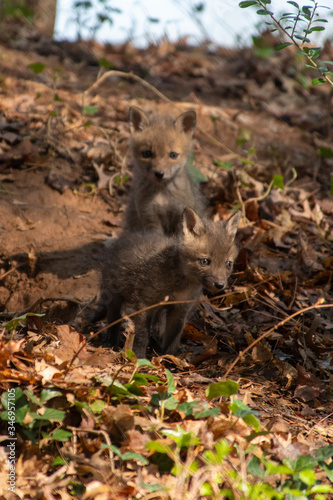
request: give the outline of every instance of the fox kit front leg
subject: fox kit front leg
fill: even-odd
[[[164,306],[167,308],[166,313],[166,320],[165,331],[163,332],[162,347],[162,351],[164,354],[167,353],[175,355],[179,349],[180,341],[186,318],[190,308],[189,304],[175,304],[177,305]]]

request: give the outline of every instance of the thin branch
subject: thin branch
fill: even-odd
[[[250,350],[263,339],[272,333],[276,329],[292,319],[297,316],[304,313],[314,309],[329,308],[333,308],[333,304],[322,304],[324,300],[323,298],[320,298],[315,305],[307,307],[296,312],[284,319],[279,322],[271,328],[265,332],[248,346],[244,351],[241,351],[223,376],[222,380],[226,379],[226,378],[241,358]]]
[[[141,309],[130,314],[126,315],[126,319],[133,317],[141,313],[163,306],[167,305],[186,304],[193,304],[199,302],[199,300],[170,301],[164,300],[150,306]],[[82,342],[80,348],[76,352],[72,358],[65,372],[65,376],[66,376],[73,363],[87,343],[89,339],[89,341],[93,339],[106,330],[111,327],[123,321],[125,318],[121,318],[109,324],[102,328],[92,335],[90,336],[88,340],[86,339]]]
[[[107,444],[109,447],[112,445],[109,434],[106,431],[102,430],[84,429],[76,427],[71,426],[67,426],[67,428],[71,430],[75,433],[89,433],[97,435],[103,435]],[[112,449],[108,447],[110,463],[110,468],[112,473],[115,473],[114,455]]]
[[[174,106],[179,110],[183,111],[182,107],[175,103],[167,97],[161,92],[148,82],[132,72],[128,73],[116,70],[109,70],[101,76],[84,92],[84,96],[96,90],[99,86],[102,83],[110,77],[115,76],[119,76],[124,78],[133,79],[137,81],[147,88],[153,92],[164,101]],[[242,156],[236,153],[229,148],[224,144],[216,139],[208,132],[202,128],[198,124],[197,128],[207,139],[215,145],[221,148],[225,151],[229,153],[234,155],[238,158],[243,158]]]
[[[293,35],[289,34],[288,32],[282,25],[275,17],[273,13],[270,12],[265,3],[262,2],[262,0],[257,0],[259,5],[266,11],[274,22],[279,28],[287,37],[297,48],[299,51],[304,52],[303,50],[303,46],[304,40],[302,44],[301,46],[294,38]],[[311,64],[322,76],[333,88],[333,82],[325,73],[321,71],[317,63],[308,54],[304,53],[306,57]],[[314,9],[316,8],[317,4],[316,5]]]

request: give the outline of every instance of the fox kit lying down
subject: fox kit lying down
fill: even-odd
[[[186,205],[195,209],[200,215],[204,215],[205,205],[201,194],[190,178],[186,166],[187,158],[191,149],[193,135],[196,125],[196,114],[193,110],[183,113],[176,118],[160,115],[148,115],[138,107],[132,106],[129,111],[129,119],[131,135],[130,140],[130,148],[134,165],[134,174],[128,207],[125,216],[125,228],[131,231],[144,230],[152,230],[169,235],[177,234],[181,229],[181,216]]]
[[[126,233],[113,243],[103,275],[104,296],[109,297],[107,305],[109,323],[121,318],[121,309],[136,311],[162,301],[167,297],[172,301],[197,300],[203,288],[213,293],[221,291],[226,285],[238,252],[235,237],[241,214],[237,212],[226,221],[213,223],[209,220],[202,220],[193,209],[186,207],[181,218],[183,231],[177,236],[169,237],[153,232]],[[158,340],[162,353],[176,353],[186,318],[192,306],[191,304],[174,304],[161,306],[133,316],[135,335],[133,349],[138,357],[145,357],[150,335]],[[119,323],[108,330],[108,344],[115,346],[119,343],[120,324]]]

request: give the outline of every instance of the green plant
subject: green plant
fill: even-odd
[[[333,487],[329,483],[333,481],[333,444],[317,449],[313,456],[306,455],[294,460],[287,458],[281,461],[270,456],[270,448],[260,447],[258,439],[270,435],[269,431],[263,430],[254,411],[237,398],[238,384],[230,380],[209,384],[206,390],[206,397],[196,401],[180,402],[177,398],[176,382],[171,372],[166,369],[161,377],[143,372],[156,368],[148,360],[137,360],[129,350],[125,367],[133,367],[127,383],[122,384],[118,379],[121,369],[109,380],[101,380],[106,394],[111,395],[111,401],[115,404],[125,401],[132,410],[144,414],[156,408],[159,420],[152,418],[146,430],[152,438],[146,445],[146,451],[140,453],[109,443],[101,445],[101,449],[109,450],[115,473],[119,469],[122,473],[155,464],[161,474],[171,474],[177,478],[177,494],[181,493],[191,498],[208,497],[212,500],[218,500],[222,498],[249,500],[271,499],[278,500],[308,499],[323,500],[333,493]],[[64,410],[56,409],[58,397],[62,402],[65,394],[53,386],[42,389],[38,395],[30,388],[23,390],[19,388],[11,389],[2,395],[1,402],[4,410],[1,414],[1,420],[11,422],[13,407],[15,407],[15,424],[28,439],[42,446],[56,441],[58,448],[71,439],[72,434],[63,423],[71,408],[85,409],[98,422],[105,404],[104,399],[100,399],[100,391],[95,390],[89,391],[89,403],[84,394],[67,397],[68,404]],[[219,418],[221,407],[225,416],[223,420],[227,437],[209,438],[209,419]],[[147,484],[141,481],[140,486],[152,493],[168,489],[162,484]],[[82,483],[70,481],[68,488],[78,495],[85,491]],[[151,383],[155,384],[151,397],[151,409],[146,405],[147,396],[143,389]],[[52,467],[61,467],[66,463],[63,457],[58,456],[53,460]],[[202,431],[198,434],[195,420],[201,419],[200,427]],[[241,442],[235,437],[240,432],[244,433]],[[175,416],[179,420],[176,425],[171,424]],[[90,430],[96,434],[104,431]],[[175,498],[170,490],[170,498]]]
[[[77,30],[77,39],[80,40],[85,37],[85,33],[89,33],[90,38],[92,39],[96,38],[96,34],[101,28],[105,24],[113,25],[113,20],[111,16],[116,13],[121,13],[120,9],[111,6],[109,0],[75,0],[73,3],[74,19]]]
[[[18,18],[25,17],[28,21],[32,21],[33,17],[33,12],[29,5],[27,1],[23,0],[15,0],[17,1],[9,0],[2,0],[0,10],[0,15],[1,19],[5,19],[8,17]]]
[[[321,18],[317,12],[319,8],[330,9],[330,7],[319,5],[317,1],[313,0],[308,0],[313,4],[300,7],[296,1],[288,0],[286,3],[290,5],[294,11],[283,13],[279,18],[268,8],[271,4],[271,0],[246,0],[239,3],[240,8],[258,7],[257,14],[261,16],[269,16],[272,22],[265,22],[270,28],[270,32],[279,31],[289,40],[276,45],[275,50],[281,50],[291,45],[295,46],[300,54],[306,57],[308,63],[304,67],[315,69],[320,73],[321,77],[313,79],[312,84],[314,85],[321,84],[326,82],[333,86],[333,72],[329,70],[328,66],[333,66],[333,61],[327,61],[319,60],[321,52],[321,48],[308,46],[311,42],[309,37],[312,33],[325,30],[324,24],[328,22],[327,19]]]
[[[25,326],[26,324],[29,320],[29,318],[33,318],[35,317],[39,318],[44,316],[44,314],[40,314],[28,312],[18,317],[12,319],[6,323],[2,325],[8,332],[10,332],[14,331],[19,327]]]
[[[5,392],[1,398],[1,402],[5,410],[1,414],[1,419],[5,421],[13,421],[17,425],[22,427],[23,434],[33,442],[37,442],[41,437],[50,439],[56,441],[67,441],[71,437],[72,433],[61,428],[53,429],[53,422],[62,423],[66,415],[65,411],[45,406],[47,402],[52,399],[62,395],[62,393],[52,388],[42,390],[39,399],[30,388],[23,391],[17,386],[14,390],[14,397],[9,396],[9,391]],[[29,424],[25,424],[25,419],[28,415]]]

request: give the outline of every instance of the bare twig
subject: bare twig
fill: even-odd
[[[304,308],[296,312],[284,319],[279,322],[271,328],[265,332],[258,338],[254,341],[245,349],[239,353],[239,354],[230,366],[224,375],[223,374],[222,380],[226,378],[235,366],[244,355],[263,339],[269,335],[277,328],[283,325],[295,317],[299,315],[314,309],[329,308],[333,308],[333,304],[323,304],[324,300],[323,298],[320,298],[315,305]]]
[[[25,264],[21,264],[12,268],[6,272],[4,274],[0,275],[0,281],[4,279],[4,278],[12,273],[16,270],[20,268],[26,264],[24,263]]]
[[[183,111],[183,107],[175,103],[167,97],[161,92],[156,88],[145,80],[140,77],[132,72],[128,73],[116,70],[109,70],[101,76],[85,91],[84,96],[96,90],[102,82],[113,76],[119,76],[124,78],[133,79],[139,82],[145,87],[153,92],[160,98],[164,101],[174,106],[179,110]],[[222,148],[225,151],[235,156],[235,158],[242,158],[242,156],[236,153],[229,148],[224,144],[216,139],[208,132],[199,126],[196,128],[211,142],[215,145]]]
[[[66,427],[76,433],[89,433],[97,435],[103,435],[104,438],[108,446],[111,446],[111,442],[109,434],[105,431],[103,430],[83,429],[71,426]],[[111,448],[108,448],[109,453],[110,463],[111,472],[113,473],[115,472],[114,457],[113,452]]]
[[[86,302],[83,302],[77,299],[65,296],[63,297],[53,297],[45,298],[41,297],[35,301],[29,306],[22,310],[13,312],[6,312],[0,313],[0,316],[6,319],[10,319],[16,316],[21,316],[29,312],[34,312],[37,306],[49,301],[53,302],[60,301],[70,302],[78,305],[86,307]]]
[[[186,304],[193,304],[199,302],[199,300],[170,301],[165,300],[146,307],[127,315],[126,316],[126,320],[139,314],[156,308],[167,305]],[[66,376],[73,363],[79,354],[83,349],[86,346],[87,342],[91,340],[96,337],[109,328],[123,321],[125,318],[121,318],[109,324],[102,328],[92,335],[90,336],[88,340],[86,339],[82,342],[80,348],[76,352],[72,358],[65,372],[65,376]]]

